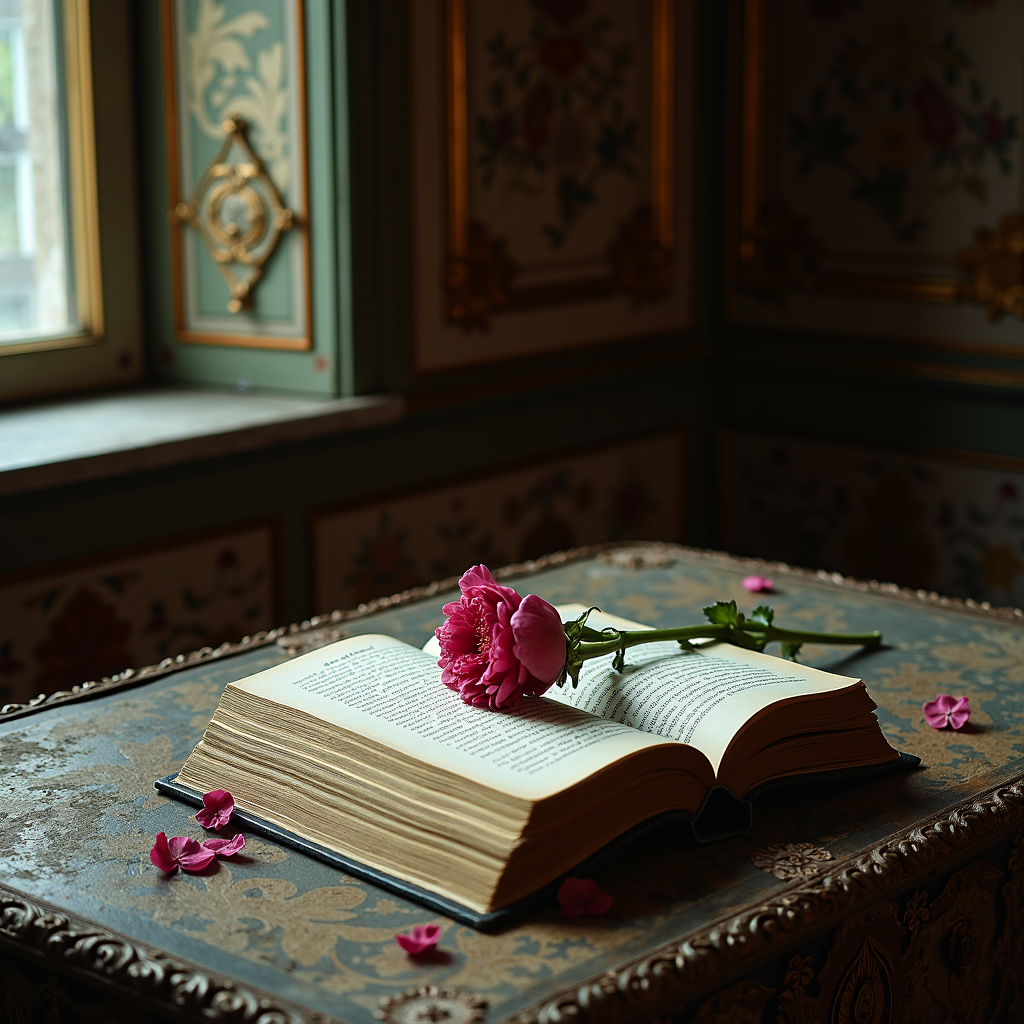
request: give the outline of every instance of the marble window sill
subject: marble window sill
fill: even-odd
[[[393,422],[402,416],[402,398],[390,394],[336,399],[219,391],[201,388],[155,387],[105,395],[65,400],[0,412],[0,497],[259,449],[275,444],[346,432]]]

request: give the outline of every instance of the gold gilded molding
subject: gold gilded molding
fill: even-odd
[[[821,281],[816,267],[822,252],[822,245],[810,234],[807,221],[796,217],[783,203],[767,203],[761,214],[744,233],[740,246],[739,284],[748,292],[761,299],[784,305],[795,291],[815,289]]]
[[[819,260],[825,249],[813,240],[812,227],[805,221],[792,221],[803,226],[799,233],[805,248],[802,258],[791,252],[793,263],[790,267],[782,255],[767,255],[780,241],[779,209],[786,209],[775,197],[766,194],[764,176],[766,163],[765,98],[766,94],[768,17],[777,10],[764,0],[742,0],[740,115],[740,151],[738,155],[739,217],[733,260],[737,288],[763,301],[783,302],[793,291],[814,291],[947,304],[961,301],[960,285],[953,277],[911,275],[885,276],[815,272],[810,269],[812,252]]]
[[[833,859],[832,852],[805,842],[793,844],[774,844],[764,849],[750,854],[753,865],[784,881],[813,878],[822,871],[822,864]]]
[[[225,138],[188,201],[178,203],[170,214],[173,219],[193,227],[206,246],[229,289],[228,312],[238,313],[250,304],[254,288],[262,277],[265,265],[276,249],[282,234],[293,228],[293,212],[287,208],[259,157],[248,143],[246,122],[236,115],[223,122]],[[240,150],[244,158],[243,162],[228,163],[228,157],[233,148]],[[250,269],[242,278],[234,268],[239,265]],[[232,214],[230,204],[241,207],[240,214]]]
[[[471,993],[457,989],[446,989],[433,985],[426,985],[416,988],[411,988],[398,995],[382,998],[374,1016],[388,1024],[478,1024],[483,1021],[488,1005],[487,1001]]]
[[[505,251],[506,240],[495,237],[486,225],[472,218],[469,194],[470,171],[469,146],[466,0],[446,0],[444,34],[446,141],[447,234],[444,279],[444,318],[466,331],[489,329],[491,315],[506,310],[574,302],[622,293],[635,305],[656,300],[672,291],[671,267],[675,243],[675,64],[676,0],[650,0],[651,33],[650,110],[650,201],[638,205],[630,218],[621,224],[606,248],[607,274],[541,286],[515,288],[519,267]]]
[[[975,244],[962,250],[957,257],[957,265],[971,276],[961,286],[962,297],[967,301],[987,306],[990,320],[996,321],[1005,314],[1024,319],[1024,213],[1016,212],[1002,216],[995,231],[980,226],[975,232]]]

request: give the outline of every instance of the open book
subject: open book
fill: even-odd
[[[421,650],[381,634],[351,637],[228,685],[206,732],[175,779],[158,787],[193,800],[204,791],[222,787],[233,794],[243,822],[263,821],[312,852],[334,851],[341,865],[369,868],[369,877],[416,895],[435,894],[433,905],[479,926],[491,915],[542,888],[620,835],[668,811],[697,815],[709,794],[721,785],[741,799],[776,779],[839,770],[896,767],[902,756],[885,741],[873,712],[876,707],[860,681],[716,642],[688,654],[672,641],[631,648],[624,673],[614,672],[610,656],[585,663],[578,688],[552,686],[544,698],[527,698],[511,713],[468,706],[441,684],[434,640]],[[648,628],[596,612],[589,621],[594,627]],[[576,618],[583,606],[563,606],[562,619]]]

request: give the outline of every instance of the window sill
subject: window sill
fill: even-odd
[[[347,432],[394,422],[402,416],[403,400],[395,395],[375,395],[336,399],[216,391],[211,389],[155,387],[0,412],[0,495],[17,494],[259,449],[275,444]]]

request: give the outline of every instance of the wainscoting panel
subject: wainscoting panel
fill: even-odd
[[[875,578],[1001,605],[1024,605],[1024,461],[963,452],[883,450],[738,430],[721,433],[720,546],[736,553],[777,559],[807,567],[835,570],[862,578]]]
[[[24,701],[41,692],[48,693],[132,667],[137,667],[205,646],[214,646],[280,624],[281,604],[277,590],[277,527],[269,521],[214,534],[173,541],[161,546],[109,553],[98,558],[0,577],[0,704]]]
[[[326,509],[314,515],[312,530],[314,558],[314,607],[319,611],[352,607],[367,600],[459,573],[479,561],[494,567],[577,545],[617,539],[678,539],[682,534],[684,461],[684,435],[673,432],[493,475],[347,508]]]

